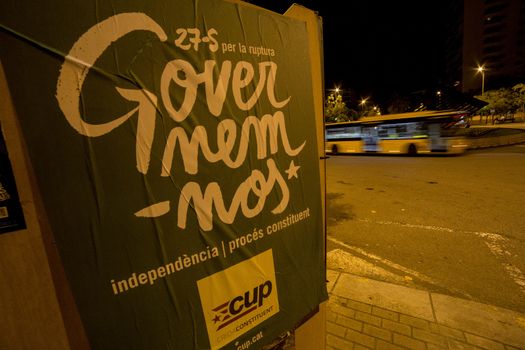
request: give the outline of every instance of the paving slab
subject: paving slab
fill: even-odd
[[[486,338],[497,340],[525,349],[525,315],[509,310],[490,305],[483,304],[436,293],[431,293],[431,297],[437,322],[444,325],[480,335]]]
[[[348,274],[340,274],[335,285],[331,289],[331,294],[368,304],[375,305],[390,310],[431,321],[435,321],[429,292],[365,278]]]

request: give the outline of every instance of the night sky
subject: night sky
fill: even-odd
[[[361,98],[370,97],[370,101],[383,106],[393,96],[402,96],[412,92],[437,87],[442,79],[445,36],[444,25],[446,21],[445,12],[441,6],[445,1],[430,0],[426,1],[352,1],[336,2],[307,0],[303,1],[253,0],[251,3],[279,13],[284,13],[289,6],[295,2],[317,12],[323,19],[323,41],[325,68],[325,88],[330,89],[337,86],[343,89],[345,99],[351,104],[358,102]]]

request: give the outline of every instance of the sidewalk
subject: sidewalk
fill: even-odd
[[[513,122],[497,123],[493,123],[490,117],[487,120],[487,117],[482,117],[482,118],[478,115],[474,116],[470,119],[471,123],[471,127],[493,127],[506,128],[510,128],[525,129],[525,113],[517,113],[515,117],[515,121]]]
[[[369,279],[351,274],[327,270],[329,299],[327,317],[327,349],[349,350],[370,349],[415,349],[420,350],[454,349],[525,350],[525,315],[510,310],[445,295]]]

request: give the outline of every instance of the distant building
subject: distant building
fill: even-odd
[[[520,82],[525,82],[525,0],[464,0],[464,1],[449,1],[449,16],[447,32],[446,53],[446,85],[455,86],[458,91],[469,93],[481,93],[482,75],[476,71],[478,66],[483,66],[485,70],[485,90],[507,87]]]

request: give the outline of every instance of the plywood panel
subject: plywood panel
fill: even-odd
[[[45,349],[51,349],[55,350],[70,349],[51,274],[33,198],[21,140],[19,136],[15,115],[11,101],[3,70],[0,63],[0,121],[7,146],[26,222],[26,229],[0,234],[0,349],[4,350]]]

